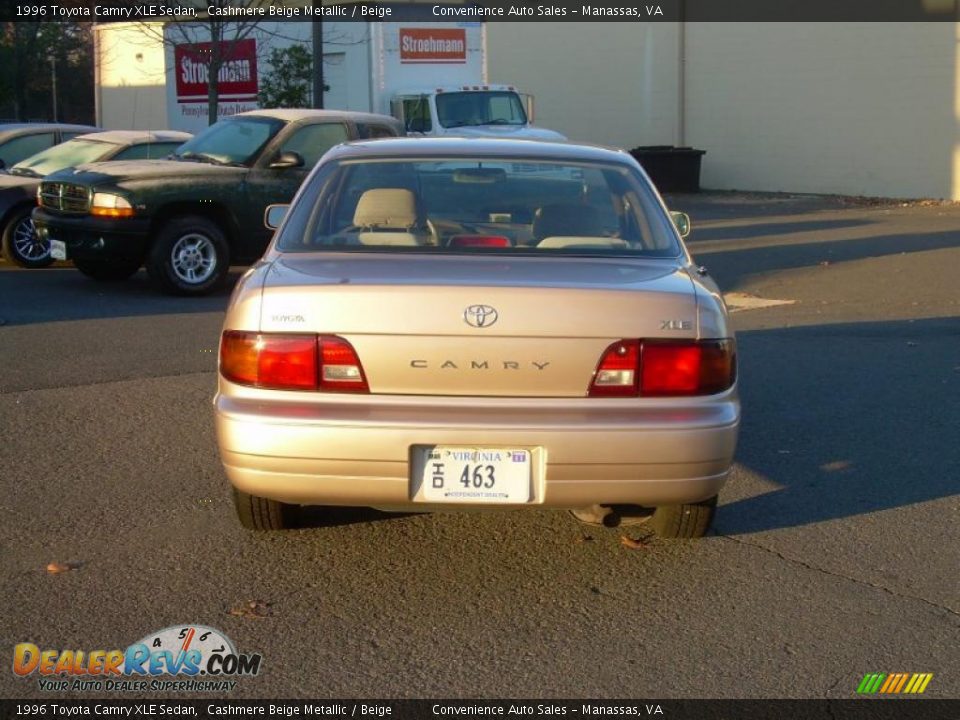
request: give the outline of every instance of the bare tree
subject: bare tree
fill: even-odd
[[[208,125],[217,121],[219,106],[219,76],[225,62],[231,59],[239,42],[248,37],[263,19],[260,15],[245,15],[242,10],[284,5],[284,0],[182,0],[178,6],[196,8],[196,15],[183,15],[163,23],[143,22],[138,23],[145,35],[158,39],[169,47],[185,44],[209,43],[210,50],[206,57],[208,70]],[[220,10],[231,9],[231,14],[225,15],[208,12],[208,8]]]

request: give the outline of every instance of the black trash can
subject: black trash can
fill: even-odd
[[[692,193],[700,191],[700,178],[701,160],[706,151],[686,147],[664,146],[641,146],[630,150],[630,154],[640,163],[660,192]]]

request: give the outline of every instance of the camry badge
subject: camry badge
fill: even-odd
[[[498,311],[489,305],[469,305],[465,310],[463,314],[464,319],[467,324],[474,327],[481,328],[487,327],[495,323],[498,318]]]

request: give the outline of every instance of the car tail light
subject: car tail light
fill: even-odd
[[[355,350],[350,343],[341,338],[333,336],[321,336],[319,340],[320,356],[320,370],[319,389],[332,391],[363,392],[369,392],[369,388],[359,359]]]
[[[224,378],[234,383],[268,389],[295,390],[311,390],[369,392],[368,386],[356,352],[346,340],[333,336],[302,335],[224,331],[220,351],[220,371]]]
[[[317,385],[317,374],[318,364],[316,335],[284,335],[228,331],[223,334],[221,345],[220,364],[221,374],[231,382],[265,388],[307,390],[315,389]]]
[[[639,364],[640,346],[638,340],[623,340],[608,347],[601,359],[593,378],[589,392],[589,396],[613,397],[636,396],[638,391]]]
[[[736,376],[735,344],[731,339],[723,340],[689,341],[623,340],[610,346],[602,357],[589,390],[589,396],[611,397],[690,396],[717,394],[732,386]]]
[[[452,248],[475,247],[509,247],[512,245],[508,237],[496,235],[456,235],[451,238],[448,246]]]

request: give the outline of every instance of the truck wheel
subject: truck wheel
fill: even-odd
[[[201,216],[182,216],[171,220],[161,228],[149,250],[146,265],[148,274],[164,293],[180,295],[202,295],[217,289],[225,280],[229,267],[229,247],[223,230],[213,221]]]
[[[291,527],[292,506],[273,500],[248,494],[234,488],[233,490],[235,507],[238,519],[242,526],[248,529],[263,531],[268,530],[279,530]]]
[[[14,212],[9,221],[3,229],[2,242],[3,253],[6,258],[20,267],[29,268],[45,268],[54,262],[50,254],[50,245],[48,241],[43,241],[37,236],[31,216],[33,206],[26,206]]]
[[[105,259],[95,260],[78,258],[73,260],[75,267],[83,274],[97,281],[105,282],[120,281],[128,278],[139,270],[141,263],[137,261],[126,260],[122,259],[117,260]]]
[[[697,503],[678,505],[659,506],[655,509],[651,521],[653,529],[660,538],[690,539],[703,537],[709,529],[714,517],[717,500],[717,495]]]

